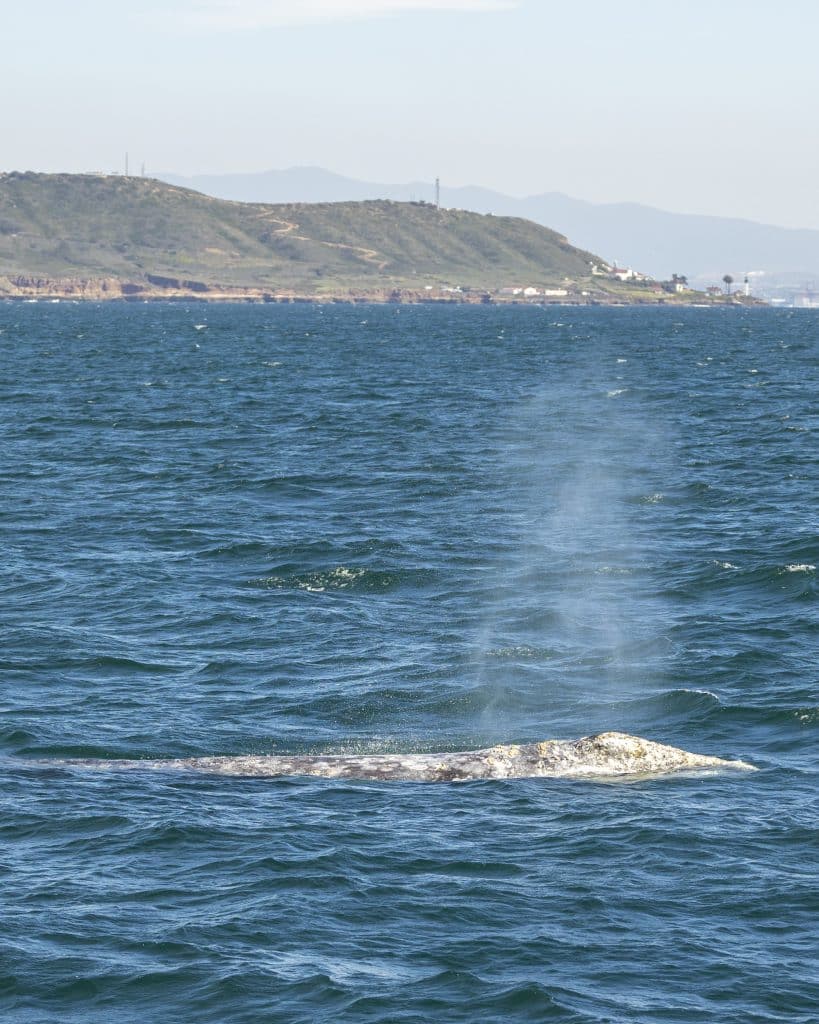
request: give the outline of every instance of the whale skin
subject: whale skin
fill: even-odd
[[[644,777],[707,770],[757,770],[746,762],[693,753],[622,732],[605,732],[573,740],[550,740],[532,743],[501,745],[470,751],[443,753],[207,756],[175,759],[145,760],[61,760],[58,765],[114,770],[193,771],[216,775],[252,777],[303,776],[383,781],[456,782],[487,779],[546,778],[560,777],[594,779]]]

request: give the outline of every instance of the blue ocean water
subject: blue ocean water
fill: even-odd
[[[4,304],[0,304],[0,509],[4,555],[0,585],[0,1020],[15,1022],[118,1022],[427,1024],[525,1021],[743,1024],[816,1021],[819,1016],[817,569],[819,562],[819,319],[808,310]],[[576,736],[617,728],[697,751],[752,761],[760,772],[607,784],[555,779],[434,785],[98,772],[41,763],[65,757],[173,757],[210,754],[468,749],[490,743]]]

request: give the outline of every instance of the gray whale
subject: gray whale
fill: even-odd
[[[744,762],[697,754],[620,732],[605,732],[571,741],[551,740],[535,743],[501,745],[465,752],[420,754],[336,755],[269,755],[213,756],[157,760],[61,760],[56,764],[113,770],[193,771],[213,774],[252,777],[300,776],[388,781],[458,782],[485,779],[572,777],[594,779],[664,775],[669,773],[727,769],[756,770],[753,766]]]

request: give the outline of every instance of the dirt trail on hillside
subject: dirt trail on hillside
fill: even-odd
[[[283,225],[273,233],[283,236],[288,235],[297,240],[319,244],[330,248],[345,249],[357,254],[362,261],[375,264],[379,270],[383,270],[388,266],[389,262],[383,255],[374,249],[342,243],[335,243],[295,233],[299,227],[298,223],[285,220],[268,213],[264,212],[259,214],[259,218]]]

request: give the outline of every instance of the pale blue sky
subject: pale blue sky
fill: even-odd
[[[540,0],[145,0],[126,4],[107,0],[47,0],[24,4],[2,0],[3,97],[0,169],[81,170],[120,168],[128,149],[132,165],[186,174],[257,170],[312,164],[371,181],[442,178],[448,185],[481,184],[519,195],[554,190],[595,201],[633,200],[679,211],[737,215],[780,224],[819,228],[817,101],[819,97],[819,6],[808,0],[690,0],[681,4],[589,0],[577,5]]]

